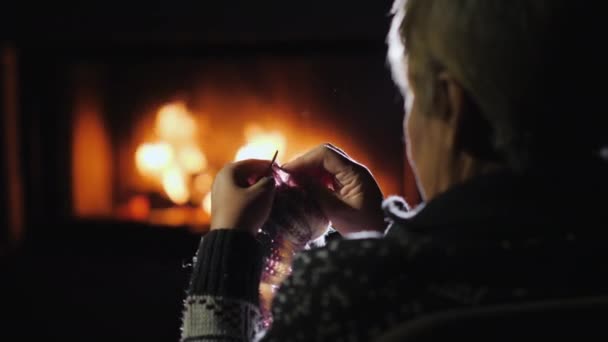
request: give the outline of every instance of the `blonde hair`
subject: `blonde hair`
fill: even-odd
[[[542,139],[557,139],[561,133],[555,130],[567,128],[566,108],[560,108],[557,103],[572,95],[565,89],[573,82],[580,83],[580,74],[568,68],[569,60],[582,57],[575,47],[577,40],[593,31],[581,23],[587,14],[586,12],[579,17],[581,6],[577,7],[568,0],[396,0],[393,9],[393,21],[388,37],[389,51],[388,56],[396,83],[407,88],[406,68],[408,71],[423,111],[431,112],[438,72],[445,70],[460,83],[491,128],[493,148],[504,153],[515,164],[525,164],[537,147],[545,154],[547,142]],[[577,109],[574,101],[567,105],[568,111]],[[553,130],[543,133],[542,128]],[[582,18],[580,22],[573,20]]]

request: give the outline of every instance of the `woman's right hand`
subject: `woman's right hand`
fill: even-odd
[[[216,175],[213,185],[211,197],[212,201],[211,229],[233,229],[245,231],[254,236],[267,219],[271,210],[275,189],[275,181],[270,172],[270,160],[244,160],[228,164]]]
[[[385,225],[382,207],[383,195],[376,181],[369,170],[364,166],[356,162],[341,150],[330,144],[324,144],[313,149],[296,159],[280,167],[293,176],[298,184],[306,188],[313,193],[321,208],[336,230],[343,234],[365,231],[384,231]]]

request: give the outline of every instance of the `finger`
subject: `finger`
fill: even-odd
[[[325,145],[320,145],[315,148],[308,151],[302,155],[295,159],[281,166],[284,171],[292,173],[301,173],[312,169],[316,169],[321,167],[323,162],[323,156],[325,152]]]
[[[338,147],[330,143],[325,143],[325,146],[328,148],[332,149],[338,153],[344,156],[345,158],[349,159],[353,160],[352,159],[345,151]]]
[[[256,159],[247,159],[232,163],[232,167],[235,171],[249,173],[263,173],[269,169],[270,164],[271,160],[270,159],[266,160]]]
[[[272,175],[270,160],[248,159],[249,160],[244,160],[233,163],[230,167],[235,183],[242,187],[248,187],[258,182],[263,177]]]
[[[309,184],[306,189],[311,192],[325,216],[331,221],[333,226],[341,233],[348,233],[356,231],[357,229],[343,219],[346,217],[353,217],[356,210],[344,202],[337,193],[326,188],[318,184]]]
[[[335,175],[357,163],[340,150],[329,144],[324,144],[308,152],[296,159],[282,166],[282,169],[289,173],[298,174],[304,174],[318,177],[323,174],[318,171],[324,171],[330,173],[331,175]]]
[[[251,194],[256,195],[267,192],[273,192],[276,187],[276,183],[274,177],[270,176],[262,178],[254,184],[249,187],[246,191]]]

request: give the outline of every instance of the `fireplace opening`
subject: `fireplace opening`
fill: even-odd
[[[281,54],[242,50],[216,55],[179,56],[147,58],[138,54],[138,58],[76,59],[64,65],[68,92],[63,92],[67,121],[69,164],[69,217],[77,219],[107,219],[138,222],[169,227],[186,227],[197,232],[205,232],[210,219],[211,185],[216,172],[226,163],[247,158],[270,159],[277,149],[279,162],[286,162],[322,143],[329,142],[344,149],[354,158],[369,167],[376,177],[385,195],[402,194],[413,187],[404,176],[408,173],[401,133],[401,100],[377,54],[364,51],[359,53],[316,52]]]

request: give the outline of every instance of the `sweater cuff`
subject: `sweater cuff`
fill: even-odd
[[[245,300],[255,305],[259,304],[259,287],[263,261],[262,248],[255,238],[250,233],[228,229],[212,230],[202,238],[198,249],[188,292],[189,295],[206,295]]]

